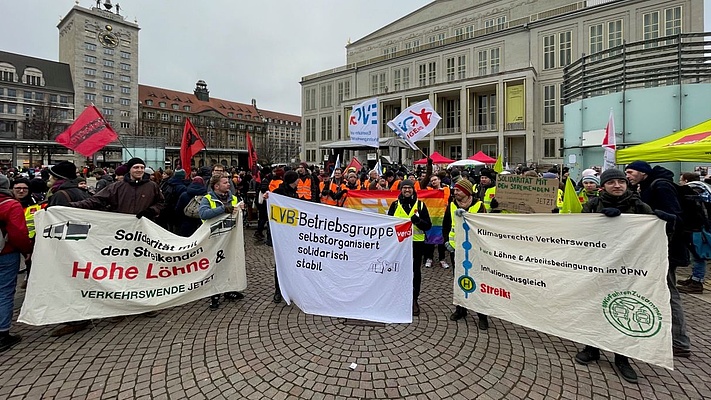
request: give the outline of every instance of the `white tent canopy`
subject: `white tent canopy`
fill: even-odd
[[[482,166],[486,164],[484,163],[479,161],[468,159],[462,159],[464,160],[459,160],[449,164],[449,167],[460,166],[472,166],[476,167],[477,166]]]

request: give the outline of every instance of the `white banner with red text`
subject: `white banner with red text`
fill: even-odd
[[[245,290],[247,283],[246,276],[241,213],[229,214],[206,221],[191,237],[182,237],[172,234],[146,218],[138,219],[132,215],[77,209],[57,206],[35,213],[37,235],[33,256],[32,272],[18,321],[33,325],[41,325],[115,316],[138,314],[183,304],[224,292]]]
[[[268,200],[269,220],[279,284],[284,299],[289,305],[292,301],[305,313],[326,316],[358,319],[387,323],[412,323],[413,274],[412,267],[412,223],[408,220],[367,212],[363,212],[309,202],[282,196],[271,193]]]
[[[456,217],[456,259],[453,300],[455,304],[543,332],[617,353],[673,370],[670,297],[666,284],[667,254],[665,223],[654,216],[642,215],[624,215],[612,218],[599,214],[495,214],[487,215],[466,213],[464,217]]]

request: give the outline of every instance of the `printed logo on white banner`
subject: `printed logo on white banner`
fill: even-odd
[[[637,337],[650,337],[658,334],[662,326],[662,316],[660,310],[653,302],[635,291],[626,291],[622,292],[614,292],[607,295],[602,303],[602,309],[607,320],[614,328],[628,336]]]

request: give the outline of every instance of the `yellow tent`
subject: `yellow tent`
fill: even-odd
[[[616,151],[616,164],[625,164],[637,160],[641,160],[649,162],[696,162],[711,161],[711,119],[699,124],[656,140]]]

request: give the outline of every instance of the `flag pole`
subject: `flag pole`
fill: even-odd
[[[126,149],[127,152],[131,158],[134,158],[133,154],[131,152],[128,148],[123,142],[120,137],[120,134],[117,133],[117,139],[123,148]],[[91,106],[97,109],[98,112],[98,109],[92,101]],[[105,121],[105,117],[104,120],[106,123],[106,124],[110,126],[106,120]],[[103,119],[103,115],[99,112],[99,113]]]

